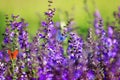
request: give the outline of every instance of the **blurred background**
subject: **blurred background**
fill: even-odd
[[[96,9],[99,10],[100,13],[104,20],[104,22],[108,20],[111,21],[113,21],[114,20],[113,15],[113,11],[117,11],[118,7],[119,5],[120,7],[120,0],[53,0],[54,3],[52,5],[53,8],[56,8],[56,13],[53,19],[54,19],[55,22],[60,21],[66,22],[68,20],[67,17],[68,15],[70,19],[71,18],[74,18],[74,20],[76,23],[77,24],[73,27],[77,27],[76,31],[80,34],[81,34],[85,37],[87,33],[87,31],[89,27],[94,27],[91,25],[90,24],[91,21],[91,24],[94,18],[93,14]],[[5,21],[5,16],[7,13],[10,17],[11,14],[18,15],[20,15],[20,17],[24,18],[26,22],[30,23],[29,24],[28,29],[30,34],[34,35],[37,30],[38,29],[40,25],[40,21],[45,19],[44,12],[47,11],[48,5],[48,1],[46,0],[0,0],[0,44],[3,38],[2,34],[4,31],[6,26]]]

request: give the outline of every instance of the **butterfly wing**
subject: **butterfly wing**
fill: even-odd
[[[16,50],[13,52],[13,59],[16,59],[17,56],[19,52],[20,51]]]
[[[64,41],[66,37],[62,35],[62,32],[61,34],[60,29],[57,34],[57,39],[59,42],[63,42]]]
[[[8,53],[10,57],[11,60],[12,58],[12,54],[11,50],[8,50]]]

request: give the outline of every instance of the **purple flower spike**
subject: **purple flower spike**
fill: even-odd
[[[98,11],[96,11],[95,15],[96,13],[94,21],[95,33],[99,36],[103,36],[105,31],[104,32],[103,25],[103,21]]]

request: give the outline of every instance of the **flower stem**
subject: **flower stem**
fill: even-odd
[[[16,62],[17,61],[13,59],[12,62],[12,68],[13,76],[13,80],[16,80],[17,78],[14,70],[15,68]]]

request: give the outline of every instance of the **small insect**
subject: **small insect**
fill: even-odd
[[[60,30],[58,30],[56,38],[58,42],[63,42],[66,38],[67,36],[63,34],[62,34]]]
[[[14,50],[13,52],[10,50],[8,50],[8,53],[10,57],[10,59],[16,59],[17,56],[19,52],[18,50]]]

